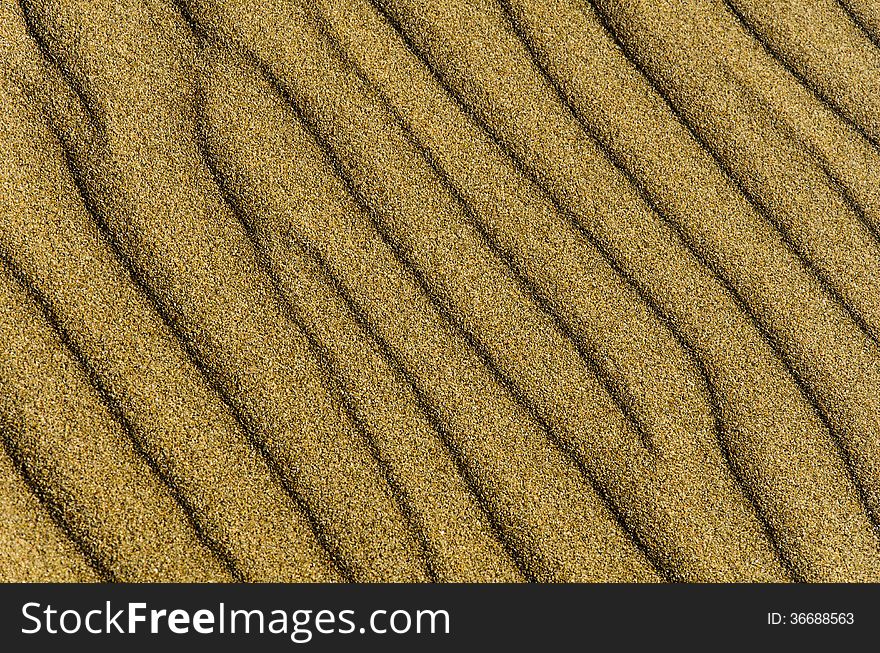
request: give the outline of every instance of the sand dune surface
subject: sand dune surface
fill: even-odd
[[[2,122],[0,133],[0,581],[614,582],[880,581],[880,9],[866,0],[316,0],[0,0]]]

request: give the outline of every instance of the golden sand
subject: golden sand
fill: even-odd
[[[862,0],[587,0],[320,0],[315,3],[230,0],[1,0],[3,120],[0,124],[0,495],[0,580],[486,581],[867,581],[880,579],[880,75],[880,11]]]

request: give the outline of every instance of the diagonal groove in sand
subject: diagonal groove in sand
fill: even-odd
[[[0,433],[3,451],[0,455],[0,509],[5,527],[1,533],[3,561],[0,565],[4,570],[5,581],[12,582],[83,582],[112,581],[112,576],[76,538],[67,527],[61,514],[42,494],[39,487],[28,474],[26,466],[20,464],[5,433]]]
[[[436,411],[431,407],[430,402],[399,358],[379,335],[374,327],[348,294],[319,252],[303,242],[297,244],[304,254],[311,257],[326,280],[335,292],[342,300],[357,322],[375,343],[396,374],[404,380],[414,395],[417,406],[423,412],[431,427],[439,436],[452,458],[457,472],[461,475],[489,522],[494,535],[504,546],[507,551],[516,562],[519,569],[529,580],[534,580],[516,548],[505,534],[494,515],[484,495],[465,463],[465,456],[454,442]]]
[[[740,79],[736,72],[724,68],[723,72],[734,80],[755,108],[760,111],[773,124],[774,128],[786,137],[788,141],[804,151],[808,152],[813,162],[819,167],[834,189],[841,197],[863,226],[871,235],[875,242],[880,243],[880,231],[868,216],[866,206],[856,198],[852,190],[840,177],[835,171],[825,154],[817,150],[812,144],[807,142],[788,124],[773,112],[772,107],[758,94],[754,92],[744,80]],[[860,317],[860,326],[866,333],[868,329]],[[744,193],[755,206],[758,200],[752,200],[749,194]]]
[[[367,514],[368,514],[368,513],[367,512]]]
[[[418,279],[418,281],[420,287],[419,291],[422,295],[426,297],[430,297],[432,293],[430,291],[424,279]],[[398,249],[395,253],[394,250],[397,249],[392,242],[390,248],[399,261],[402,260],[406,260],[405,254]],[[410,264],[409,268],[412,272],[417,278],[419,276],[417,271],[412,271],[412,268]],[[384,237],[384,242],[388,245],[388,238],[387,233]],[[382,269],[383,265],[379,265],[377,269]],[[381,225],[377,225],[380,232],[381,230]],[[432,301],[436,302],[436,298],[433,298]],[[263,71],[263,72],[265,76],[265,71]],[[449,317],[447,313],[447,319]],[[280,92],[283,94],[283,91]],[[497,373],[497,370],[494,371]],[[374,222],[374,226],[376,226]],[[377,236],[379,235],[377,232]]]
[[[694,256],[713,273],[717,280],[735,297],[738,304],[773,349],[801,390],[808,399],[827,428],[836,435],[840,454],[853,480],[872,519],[878,520],[874,510],[869,507],[864,488],[853,470],[849,452],[841,441],[839,430],[834,428],[826,411],[822,409],[821,402],[814,391],[804,383],[802,377],[791,364],[790,358],[778,344],[778,340],[767,328],[759,316],[716,264],[702,254],[684,230],[660,208],[657,202],[626,167],[609,150],[607,146],[603,146],[609,155],[643,194],[649,206],[672,227]],[[785,245],[813,275],[822,286],[849,314],[862,331],[876,340],[871,330],[849,304],[844,301],[831,285],[824,281],[812,265],[806,261],[786,235],[779,224],[772,220],[760,201],[738,182],[723,161],[694,130],[692,126],[671,104],[662,88],[652,81],[643,68],[631,57],[603,18],[603,25],[609,32],[628,59],[653,85],[679,120],[699,143],[705,152],[710,155],[734,186],[763,217],[778,230]],[[573,115],[579,116],[579,112],[568,104]],[[557,86],[557,92],[564,98],[564,92]],[[601,12],[596,14],[601,18]]]
[[[435,74],[436,76],[436,73]],[[509,264],[510,264],[510,263],[509,262]],[[619,271],[619,270],[618,269],[618,271]],[[557,317],[557,319],[558,319],[558,318]]]
[[[14,475],[11,482],[17,477],[21,480],[30,496],[38,500],[38,505],[46,511],[52,523],[56,527],[66,542],[61,544],[70,543],[75,553],[68,557],[74,558],[71,562],[73,567],[77,564],[75,558],[78,554],[98,579],[105,582],[111,582],[115,580],[113,575],[95,555],[89,548],[70,528],[65,522],[65,518],[57,506],[47,499],[41,489],[39,482],[34,480],[16,452],[13,444],[4,427],[1,435],[4,457],[14,468],[10,476]],[[32,562],[28,561],[32,571],[34,566]],[[58,575],[53,575],[48,578],[56,579]],[[18,499],[23,502],[27,499]]]
[[[865,0],[782,0],[774,11],[751,0],[499,0],[343,0],[247,2],[243,0],[1,0],[0,51],[11,62],[0,86],[10,117],[0,133],[1,340],[4,346],[0,507],[11,521],[0,534],[0,576],[102,580],[593,581],[868,581],[880,576],[880,238],[880,151],[869,87],[877,73],[880,14]],[[811,43],[791,38],[803,26]]]
[[[835,271],[833,262],[822,260],[826,257],[824,253],[817,258],[816,247],[810,243],[811,238],[822,240],[821,233],[813,229],[809,234],[810,238],[805,240],[803,236],[795,236],[805,228],[798,222],[799,218],[795,214],[787,212],[784,207],[778,208],[774,211],[761,201],[761,207],[769,214],[775,214],[774,222],[786,225],[787,239],[798,242],[797,252],[806,250],[808,257],[823,270],[826,277],[838,281],[831,284],[837,292],[848,296],[849,311],[856,313],[854,306],[861,306],[862,321],[876,322],[876,317],[867,318],[877,312],[870,297],[854,297],[848,292],[847,283],[840,284],[843,272],[839,269]],[[730,178],[753,203],[758,202],[762,191],[765,197],[773,200],[775,193],[765,191],[769,188],[766,182],[756,187],[754,182],[745,178],[741,167],[733,170],[737,162],[735,158],[725,160],[723,139],[720,144],[718,138],[714,139],[715,145],[710,147],[698,132],[704,128],[703,121],[690,118],[683,122],[690,127],[693,134],[700,142],[705,144],[710,153],[726,171],[730,171]],[[666,90],[662,89],[664,82],[658,78],[657,64],[651,64],[652,70],[647,70],[645,64],[637,61],[642,55],[620,41],[619,37],[615,37],[619,45],[642,74],[647,77],[673,108],[675,104],[669,97],[670,80],[665,80]],[[865,250],[859,239],[871,243],[870,233],[860,234],[853,232],[847,244],[836,244],[831,251],[836,251],[838,256],[848,257],[847,247],[854,250]],[[861,254],[862,262],[850,257],[848,264],[858,268],[866,268],[866,273],[871,275],[876,257],[875,247]],[[675,110],[680,116],[688,110],[688,105],[679,103],[679,107],[685,111]],[[604,20],[606,28],[611,29],[607,21],[614,15],[606,13]],[[839,208],[832,205],[825,209],[831,212],[838,212]],[[852,215],[852,222],[858,224],[858,215]],[[876,326],[867,329],[868,333],[876,332]],[[811,207],[807,210],[818,215],[822,215]],[[835,199],[833,191],[828,199]],[[808,190],[814,184],[805,184]],[[790,150],[793,156],[800,156],[794,154],[795,150]],[[746,187],[748,183],[752,184],[750,188]],[[606,3],[599,2],[603,7]],[[851,232],[851,226],[846,228]],[[722,151],[717,151],[720,146]]]
[[[105,387],[87,358],[65,330],[60,321],[40,291],[30,283],[5,253],[0,250],[0,262],[11,277],[25,290],[29,297],[37,306],[43,317],[66,349],[71,355],[111,416],[118,423],[138,454],[146,464],[149,470],[167,489],[184,514],[187,521],[195,532],[198,539],[228,570],[235,580],[239,581],[243,578],[232,561],[215,541],[208,537],[201,527],[192,507],[169,477],[161,471],[156,462],[142,446],[132,426],[126,418],[123,411]],[[77,542],[78,546],[82,547],[82,542]]]
[[[865,114],[856,117],[853,112],[853,105],[846,106],[837,101],[838,93],[833,95],[816,83],[813,70],[808,69],[804,66],[796,67],[783,50],[788,43],[781,43],[768,37],[763,30],[759,30],[747,14],[759,8],[761,5],[750,5],[744,0],[721,0],[724,4],[746,30],[765,48],[768,53],[790,72],[798,80],[800,84],[811,91],[820,101],[833,110],[876,147],[880,150],[880,139],[875,125],[865,126]],[[778,16],[784,20],[787,9],[790,9],[791,2],[782,2],[776,7]],[[872,84],[856,84],[857,89],[861,91],[869,89]],[[870,69],[867,61],[861,60],[866,70]],[[870,106],[859,108],[865,112],[870,112]],[[829,20],[829,12],[823,12],[825,20]],[[839,69],[836,73],[841,76]]]
[[[880,12],[876,12],[876,7],[865,4],[871,0],[835,0],[836,4],[843,10],[855,26],[859,28],[872,43],[880,50]]]
[[[505,252],[502,247],[479,220],[473,207],[442,168],[435,161],[427,147],[420,141],[411,128],[379,90],[383,105],[411,143],[428,163],[432,171],[461,208],[470,224],[478,233],[483,244],[515,274],[515,278],[525,293],[534,302],[553,320],[555,326],[575,347],[586,365],[600,380],[606,391],[610,394],[618,408],[632,425],[644,447],[650,451],[652,446],[647,430],[637,414],[631,409],[632,399],[624,400],[622,396],[627,395],[627,389],[612,378],[608,370],[602,368],[582,338],[572,332],[561,315],[556,311],[528,277],[518,266],[509,252]],[[369,83],[362,70],[347,57],[326,26],[319,23],[320,33],[328,39],[332,47],[365,84]]]
[[[827,392],[829,388],[826,384],[817,384],[813,382],[808,384],[810,390],[805,389],[805,392],[813,396],[813,400],[816,404],[817,410],[822,410],[817,407],[821,404],[825,405],[825,412],[830,406],[830,402],[826,399],[820,402],[815,397],[823,397],[823,393]],[[798,355],[793,355],[790,360],[796,363],[795,367],[800,371],[796,376],[797,379],[814,377],[816,373],[815,369],[810,369],[816,361],[806,362],[801,362]],[[828,415],[835,422],[835,431],[839,434],[843,434],[846,444],[850,446],[853,430],[851,426],[846,425],[846,420],[842,424],[839,418],[833,415]],[[850,410],[857,410],[864,411],[864,408],[857,408],[858,403],[864,403],[864,399],[859,400],[861,401],[852,404]],[[873,475],[867,475],[863,473],[860,480],[862,484],[866,484],[866,480],[873,478]],[[872,367],[876,367],[876,363],[864,364],[863,362],[861,370],[866,370]],[[839,362],[849,362],[845,354],[842,358],[835,358]],[[769,338],[770,343],[779,342],[778,338]],[[652,80],[655,87],[659,89],[657,82]],[[643,74],[648,75],[646,71],[640,68]],[[841,408],[838,406],[834,406],[832,410]],[[872,508],[872,512],[876,512],[876,508]],[[786,364],[791,368],[791,363]],[[859,345],[860,349],[865,345]],[[785,360],[786,356],[780,356]],[[869,430],[874,427],[868,426]],[[864,429],[863,425],[859,430]],[[790,348],[787,353],[791,353]],[[651,79],[650,75],[648,78]]]
[[[692,124],[671,105],[664,90],[652,79],[652,84],[664,97],[677,116],[721,169],[726,177],[757,211],[766,220],[774,227],[779,234],[784,245],[832,298],[846,310],[852,320],[867,335],[878,343],[877,328],[869,325],[852,303],[846,300],[818,266],[806,256],[795,243],[789,231],[783,223],[773,217],[772,213],[758,197],[742,184],[730,168],[694,129]],[[631,181],[639,188],[654,211],[663,217],[663,211],[659,208],[658,203],[622,162],[618,165]],[[607,22],[603,21],[604,26],[612,35],[626,57],[646,78],[651,79],[645,71],[627,51],[613,32]],[[866,224],[858,210],[853,210],[862,225],[873,235],[874,231],[870,225]],[[703,260],[723,283],[729,283],[715,268]],[[573,114],[581,120],[579,112],[573,107],[569,107]],[[559,94],[570,104],[563,91],[557,87]],[[688,244],[695,256],[699,256],[693,245]],[[601,143],[601,138],[594,136]],[[597,15],[602,16],[597,9]],[[683,237],[684,242],[689,242]]]
[[[334,369],[327,352],[309,332],[304,322],[291,305],[281,287],[281,283],[273,267],[272,262],[260,240],[254,227],[234,200],[222,175],[212,161],[206,146],[204,137],[199,129],[200,136],[196,140],[203,159],[226,203],[246,231],[259,264],[271,279],[274,291],[285,311],[307,336],[310,345],[326,368],[331,383],[339,384],[339,375]],[[390,488],[398,508],[405,517],[410,528],[420,544],[429,576],[433,582],[437,580],[436,572],[432,567],[432,562],[427,553],[427,546],[424,535],[415,522],[402,495],[401,491],[378,451],[369,430],[357,416],[355,411],[339,389],[334,388],[337,399],[341,404],[363,438]]]
[[[71,175],[71,181],[86,211],[88,218],[100,229],[100,244],[106,243],[110,250],[113,258],[121,264],[131,282],[136,290],[149,300],[150,307],[157,313],[166,325],[170,323],[158,300],[146,285],[143,280],[137,276],[128,257],[121,251],[115,242],[106,224],[100,217],[96,209],[90,199],[82,181],[80,173],[76,169],[69,150],[63,148],[62,157]],[[247,433],[240,414],[236,413],[220,389],[198,360],[191,347],[180,334],[171,330],[189,360],[200,373],[213,391],[225,401],[224,409],[228,409],[233,413],[236,423],[241,430]],[[133,420],[138,423],[137,431],[140,437],[146,438],[146,446],[152,447],[155,451],[155,443],[152,439],[153,435],[148,432],[144,433],[142,418],[137,409],[126,404],[126,413]],[[277,505],[278,500],[271,491],[267,492],[264,486],[262,500],[270,507],[275,500],[277,506],[268,508],[270,512],[280,510],[281,514],[276,513],[276,517],[283,521],[289,520],[292,516],[285,513],[285,508]],[[292,496],[290,487],[286,486],[277,469],[272,467],[273,463],[265,451],[260,451],[268,463],[274,476],[270,483],[275,483],[296,501],[296,498]],[[257,478],[263,470],[252,468],[240,478],[233,481],[234,486],[245,481],[259,487]],[[115,387],[114,394],[118,396],[124,397],[132,391],[137,392],[137,388],[130,388],[120,387],[117,382],[119,377],[111,374],[108,382]],[[199,501],[205,500],[210,493],[202,487],[198,489],[193,488],[189,490],[191,497],[195,493],[194,500]],[[221,417],[220,422],[201,427],[223,433],[228,430],[228,425],[224,424]],[[227,447],[227,443],[217,441],[213,456],[215,457]],[[239,450],[232,453],[231,458],[248,458],[247,452]],[[71,279],[76,277],[76,272],[69,269],[59,272],[62,276],[66,274]],[[253,562],[253,558],[258,557],[254,552],[250,552],[244,556],[252,560],[242,560],[249,565]],[[101,354],[96,354],[93,343],[91,347],[87,341],[85,347],[90,348],[91,355],[97,358],[102,358]],[[269,542],[264,540],[261,545],[262,550],[272,550]],[[232,521],[231,515],[218,516],[220,521]],[[166,423],[163,427],[173,432],[178,430],[177,424],[169,427]],[[165,416],[153,414],[153,419],[162,422]],[[259,443],[253,442],[253,435],[248,432],[256,451],[259,447]],[[201,408],[206,414],[211,412],[203,402]],[[229,472],[240,466],[236,463],[231,463]],[[27,247],[18,249],[17,254],[23,254],[27,251]],[[114,366],[119,367],[120,362],[110,362],[111,370]],[[250,510],[257,510],[257,504],[251,503]],[[207,518],[209,521],[215,517],[202,514],[202,518]],[[148,348],[147,343],[142,339],[140,346]],[[89,246],[96,247],[100,252],[100,246],[97,242]],[[121,375],[124,380],[126,372],[124,366]],[[69,311],[71,307],[62,305],[62,309]],[[175,474],[179,471],[172,468],[169,473]],[[276,557],[273,563],[277,565],[279,558]],[[35,263],[28,266],[36,265],[39,267],[42,263]],[[60,249],[60,245],[56,243],[55,248]],[[46,281],[47,284],[51,286],[52,281]],[[102,364],[107,365],[108,361],[104,360]],[[103,378],[107,378],[105,369]],[[70,224],[69,228],[77,228]],[[179,364],[178,360],[171,364]],[[290,542],[281,546],[289,546]],[[241,552],[236,556],[241,558]],[[80,325],[73,327],[79,329]],[[69,213],[75,213],[72,209]],[[130,306],[126,310],[132,310]],[[149,426],[145,430],[150,431]],[[159,445],[160,451],[163,445]],[[238,439],[233,435],[234,440]],[[145,321],[150,321],[147,317]],[[78,337],[83,337],[81,333]],[[282,531],[286,529],[278,529]]]
[[[30,483],[38,484],[53,512],[61,513],[58,522],[87,555],[101,575],[123,580],[132,578],[132,560],[114,560],[117,555],[131,553],[143,547],[155,554],[153,578],[169,575],[176,579],[230,580],[230,576],[201,540],[188,516],[167,485],[160,481],[116,416],[109,412],[108,405],[67,343],[59,341],[50,317],[4,264],[4,332],[9,333],[8,317],[13,306],[27,313],[16,327],[18,340],[12,345],[30,349],[32,361],[47,367],[42,347],[57,345],[56,371],[86,391],[75,395],[48,395],[48,400],[58,403],[43,414],[50,419],[54,410],[65,408],[64,404],[86,404],[92,407],[92,415],[104,424],[111,437],[102,439],[103,433],[78,434],[77,444],[85,449],[86,458],[64,462],[53,458],[42,462],[35,454],[34,448],[49,443],[31,440],[40,437],[28,420],[33,409],[27,401],[28,385],[41,377],[24,380],[14,364],[3,369],[4,392],[7,396],[3,413],[6,448]],[[126,493],[118,507],[139,515],[146,529],[135,537],[123,530],[113,532],[114,521],[117,528],[125,521],[125,511],[110,517],[115,507],[108,496],[112,485],[107,485],[96,495],[93,483],[101,481],[101,476],[86,474],[88,467],[108,463],[101,473]],[[21,398],[16,410],[9,410],[10,397]],[[96,518],[108,520],[102,527],[90,528]],[[66,446],[69,442],[54,440],[49,447]],[[160,519],[165,520],[164,529],[154,529]],[[47,387],[65,387],[63,381],[55,385],[47,382]]]

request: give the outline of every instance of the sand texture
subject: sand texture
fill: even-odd
[[[0,581],[270,581],[441,582],[880,581],[880,3],[863,0],[0,0]]]

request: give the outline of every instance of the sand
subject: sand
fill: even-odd
[[[880,131],[878,107],[880,12],[868,1],[659,0],[320,0],[316,3],[228,0],[1,0],[4,113],[0,134],[0,580],[469,582],[876,581],[880,578]]]

